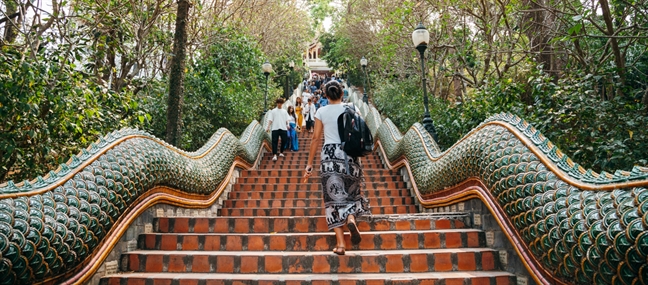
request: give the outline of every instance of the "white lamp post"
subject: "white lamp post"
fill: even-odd
[[[268,84],[268,78],[269,74],[273,71],[272,68],[272,66],[269,61],[265,60],[267,61],[262,65],[262,69],[264,73],[266,81],[264,105],[264,115],[267,111],[267,104]]]
[[[424,111],[425,109],[424,117],[422,122],[424,127],[430,134],[437,143],[438,140],[436,131],[434,127],[433,122],[430,116],[428,106],[428,101],[426,79],[425,68],[424,53],[427,48],[430,38],[429,32],[424,25],[420,22],[414,31],[413,30],[412,36],[412,40],[415,47],[419,52],[420,56],[422,77],[422,81],[424,96]]]
[[[368,103],[368,94],[367,96],[368,91],[366,67],[368,63],[368,60],[363,56],[360,61],[361,67],[362,65],[364,75],[363,94],[363,102]]]
[[[289,63],[290,72],[288,77],[289,79],[289,87],[291,94],[288,94],[289,98],[291,96],[294,91],[294,88],[292,84],[292,74],[294,70],[295,65],[294,61],[291,60]]]

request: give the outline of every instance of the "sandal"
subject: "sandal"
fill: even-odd
[[[337,246],[333,249],[333,253],[337,254],[338,255],[345,255],[345,247],[341,246]]]
[[[359,244],[361,241],[361,235],[355,221],[355,217],[351,216],[350,215],[347,219],[347,226],[350,232],[351,236],[351,242],[354,244]]]

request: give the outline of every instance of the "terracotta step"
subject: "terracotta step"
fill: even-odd
[[[274,169],[280,170],[281,169],[294,169],[303,170],[307,164],[307,158],[294,158],[278,157],[277,161],[272,161],[271,157],[261,162],[259,170]],[[378,160],[370,160],[368,161],[362,161],[361,163],[364,169],[369,170],[367,169],[386,170],[382,162]],[[314,168],[319,170],[320,164],[320,160],[318,156],[317,158],[312,161]]]
[[[126,273],[109,276],[101,280],[101,285],[139,285],[143,284],[152,285],[185,284],[228,285],[319,285],[328,284],[361,285],[447,285],[455,284],[460,285],[516,285],[516,277],[512,274],[505,272],[498,272],[464,271],[462,272],[435,272],[413,273],[381,273],[359,274],[254,274],[184,273]],[[246,267],[241,267],[238,271],[249,269]]]
[[[240,181],[232,187],[234,191],[264,191],[268,192],[281,191],[321,191],[321,183],[317,180],[311,177],[307,183],[301,183],[303,180],[298,183],[267,184],[253,183],[244,183]],[[365,182],[365,190],[401,190],[405,191],[407,188],[405,182]]]
[[[306,161],[309,156],[309,150],[298,151],[296,152],[286,150],[283,157],[278,156],[278,161],[283,159],[284,160],[293,161],[301,160]],[[375,155],[367,155],[360,158],[361,162],[367,161],[374,162],[379,162],[380,160],[379,156]],[[262,157],[263,160],[270,160],[273,156],[272,152],[265,152]],[[321,154],[318,149],[318,152],[314,156],[314,163],[315,161],[319,162],[321,158]]]
[[[278,160],[275,162],[270,162],[262,164],[259,168],[259,170],[271,170],[286,169],[290,168],[302,170],[306,167],[306,161],[288,162],[283,162]],[[385,169],[382,163],[372,162],[368,163],[364,162],[363,165],[363,169],[368,170],[381,170]],[[314,165],[316,171],[319,171],[319,160]]]
[[[271,191],[266,192],[258,191],[242,191],[240,186],[238,187],[234,187],[233,191],[229,193],[229,199],[286,199],[290,198],[307,199],[322,199],[322,191]],[[405,196],[405,197],[409,196],[409,190],[405,189],[399,190],[364,190],[363,192],[368,198],[373,197]]]
[[[162,233],[269,233],[273,232],[280,233],[294,233],[303,232],[307,233],[320,232],[328,232],[327,224],[324,216],[290,217],[278,217],[260,216],[258,217],[216,217],[212,218],[192,217],[174,217],[156,218],[153,222],[155,231]],[[446,213],[442,215],[426,213],[423,214],[399,215],[374,215],[370,222],[358,220],[358,228],[362,231],[392,231],[415,230],[433,230],[466,229],[464,221],[470,216],[463,214],[454,215]]]
[[[289,168],[266,169],[256,170],[243,170],[240,174],[240,178],[251,177],[281,177],[285,176],[290,177],[296,177],[294,176],[302,177],[306,171],[304,169],[300,169],[293,167]],[[393,176],[402,177],[395,171],[384,169],[364,169],[363,172],[365,176]],[[315,170],[312,175],[320,175],[320,170]]]
[[[263,233],[242,235],[238,233],[207,234],[189,233],[182,234],[174,233],[161,233],[143,234],[139,236],[138,248],[144,250],[164,250],[247,251],[324,251],[333,249],[336,244],[335,234],[331,232],[321,232],[317,233]],[[349,249],[358,250],[391,250],[414,249],[465,248],[485,247],[485,233],[479,230],[471,229],[454,230],[399,231],[368,231],[362,233],[362,243],[352,246],[349,233],[345,233],[345,240]]]
[[[305,160],[309,157],[310,153],[310,148],[302,149],[296,151],[284,150],[284,157],[280,157],[278,154],[278,159],[283,159],[292,158],[288,160],[296,159],[294,160]],[[360,158],[361,161],[380,161],[380,157],[374,154],[370,154]],[[267,160],[273,157],[272,151],[267,151],[262,155],[262,159]],[[314,155],[314,161],[319,161],[321,158],[321,153],[319,147],[317,151]]]
[[[288,159],[286,152],[284,157],[277,156],[278,160],[276,161],[271,161],[272,154],[267,155],[262,157],[263,161],[262,165],[266,164],[268,165],[272,165],[283,162],[298,163],[306,163],[308,156],[306,152],[303,153],[304,157],[291,157]],[[373,164],[383,164],[379,157],[365,157],[360,160],[363,165],[368,163]],[[318,165],[321,160],[320,154],[316,154],[312,162]],[[296,155],[295,153],[290,155]]]
[[[324,209],[320,207],[314,208],[308,208],[301,207],[297,208],[254,208],[236,209],[224,208],[220,210],[222,216],[315,216],[324,214]],[[394,206],[372,207],[370,211],[374,214],[400,214],[417,213],[417,207],[410,205],[408,206]]]
[[[261,177],[263,176],[255,177],[242,177],[238,178],[238,183],[257,183],[268,184],[299,183],[303,183],[303,175],[290,175],[292,176],[272,177]],[[368,181],[377,182],[396,182],[403,181],[402,176],[392,175],[390,176],[373,177]],[[320,176],[311,176],[307,182],[312,183],[320,183]]]
[[[223,208],[281,208],[304,207],[323,207],[324,203],[323,199],[287,199],[245,200],[229,199],[224,202]],[[413,198],[409,197],[374,197],[372,198],[368,198],[371,206],[375,207],[388,206],[411,205],[414,203]]]
[[[324,274],[335,273],[389,273],[426,272],[471,271],[481,270],[486,271],[498,270],[500,266],[497,251],[487,248],[455,248],[449,249],[354,251],[349,249],[344,256],[334,255],[330,250],[316,251],[286,251],[282,252],[272,251],[153,251],[139,250],[128,252],[122,255],[120,264],[123,271],[147,272],[175,272],[182,273],[186,272],[201,273],[272,273],[276,274],[287,273],[320,273]]]

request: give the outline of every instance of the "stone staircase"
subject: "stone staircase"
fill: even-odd
[[[121,273],[104,277],[100,284],[123,285],[196,284],[364,284],[499,285],[515,284],[515,276],[501,269],[497,251],[486,247],[486,239],[483,231],[466,226],[469,214],[419,214],[402,178],[397,172],[383,169],[378,155],[371,155],[362,159],[365,171],[366,191],[374,216],[357,224],[363,233],[361,244],[351,246],[350,237],[346,232],[347,253],[343,257],[331,253],[335,243],[334,233],[328,231],[323,212],[318,171],[306,183],[302,183],[310,139],[300,137],[300,150],[296,152],[287,151],[285,157],[273,162],[268,152],[263,156],[259,169],[243,171],[217,218],[184,217],[158,218],[154,221],[154,233],[140,235],[137,250],[123,254],[120,264]],[[315,161],[319,163],[319,151]]]

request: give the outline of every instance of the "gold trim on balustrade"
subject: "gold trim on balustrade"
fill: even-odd
[[[559,178],[565,182],[575,187],[585,190],[590,190],[609,191],[622,188],[641,187],[648,187],[648,179],[617,183],[597,184],[582,182],[570,176],[552,161],[527,137],[518,130],[518,129],[507,123],[495,121],[484,124],[474,129],[458,141],[451,147],[437,156],[433,156],[425,145],[426,144],[422,144],[425,151],[429,159],[433,161],[438,161],[452,149],[452,148],[465,140],[474,133],[488,126],[495,125],[503,127],[509,130],[514,135],[530,150],[534,153],[543,164]],[[423,143],[424,141],[423,136],[418,129],[412,126],[409,130],[414,130],[421,140]],[[566,155],[557,150],[557,155],[561,158]],[[568,164],[573,165],[573,163],[569,158]],[[393,132],[390,128],[389,132]]]
[[[518,232],[509,221],[503,211],[497,204],[487,188],[479,178],[473,177],[467,179],[463,182],[452,187],[448,187],[442,190],[449,193],[442,197],[427,199],[421,195],[408,162],[404,156],[400,156],[391,163],[388,158],[385,162],[389,169],[394,169],[398,167],[405,167],[408,173],[415,194],[417,199],[422,206],[426,208],[449,206],[454,204],[476,198],[481,200],[493,215],[503,232],[507,237],[520,258],[524,266],[530,274],[533,279],[539,284],[567,284],[557,278],[543,266],[537,258],[531,253],[527,245],[523,241]],[[452,191],[453,188],[461,187],[474,181],[478,181],[478,185],[471,185],[459,191]],[[378,139],[376,143],[384,157],[387,158],[385,150]]]
[[[249,169],[254,166],[257,162],[250,164],[237,156],[227,175],[216,189],[210,195],[203,195],[187,193],[177,189],[165,186],[157,186],[147,191],[128,207],[126,214],[121,216],[99,246],[93,252],[92,257],[65,274],[50,278],[38,283],[39,284],[54,282],[70,273],[70,278],[60,284],[82,284],[93,276],[137,217],[146,210],[153,206],[161,203],[188,208],[206,208],[212,206],[221,195],[229,183],[236,167],[242,167],[245,169]],[[268,148],[268,144],[264,141],[261,145],[259,151],[263,148]]]

